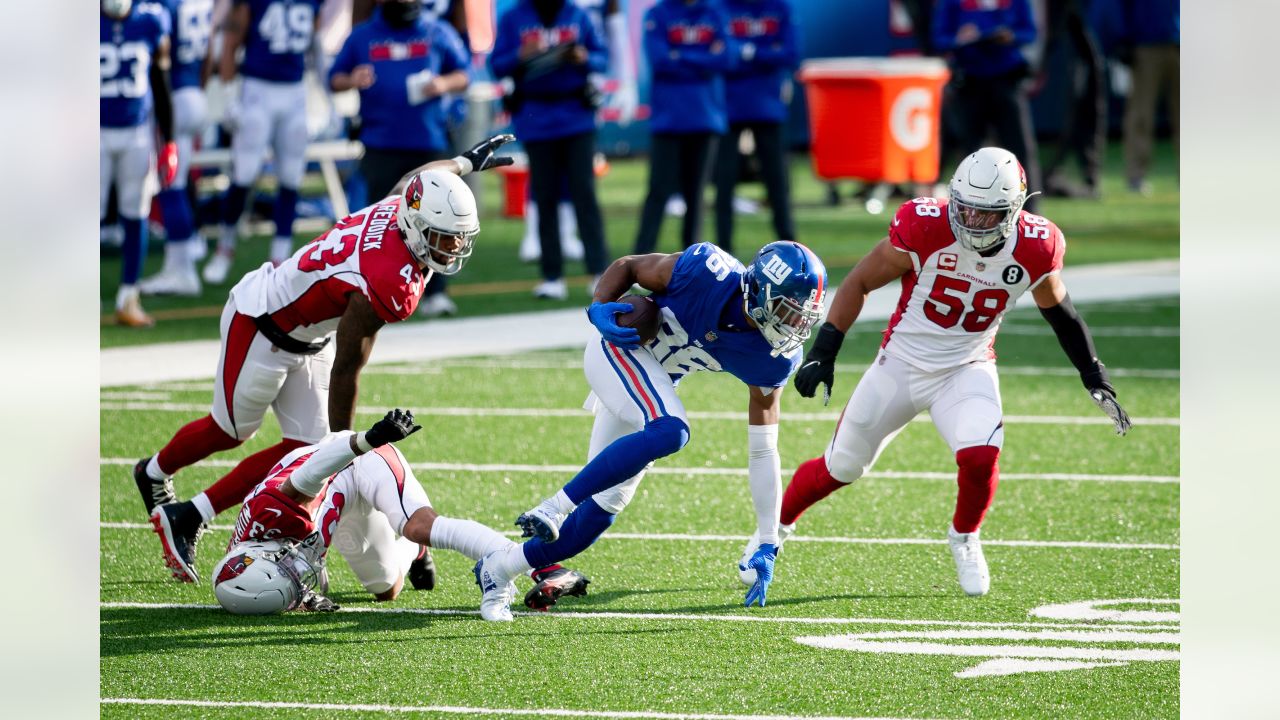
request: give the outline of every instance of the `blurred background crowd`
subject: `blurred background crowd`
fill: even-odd
[[[102,238],[103,257],[122,256],[113,318],[122,325],[145,328],[155,321],[142,307],[143,295],[197,297],[237,281],[237,247],[248,236],[269,235],[268,252],[249,263],[279,262],[335,220],[384,196],[406,170],[454,154],[496,131],[515,132],[519,160],[502,179],[502,214],[524,220],[524,233],[510,264],[537,262],[539,278],[531,293],[546,300],[567,299],[566,264],[581,263],[591,285],[615,255],[658,250],[664,217],[678,219],[682,245],[710,239],[729,251],[749,254],[769,239],[800,240],[792,199],[792,160],[807,152],[832,204],[854,197],[871,213],[882,212],[889,197],[946,192],[937,186],[964,155],[987,143],[1003,146],[1022,158],[1031,191],[1047,196],[1098,201],[1107,138],[1122,142],[1125,188],[1139,196],[1149,193],[1154,138],[1178,138],[1179,0],[528,0],[101,0]],[[939,104],[825,105],[821,82],[914,77],[938,77]],[[647,163],[647,184],[627,189],[636,213],[635,234],[622,238],[602,211],[597,182],[617,159],[631,155]],[[875,144],[879,126],[888,125],[900,145],[933,157],[904,176],[881,162],[870,171],[823,171],[824,160]],[[442,278],[436,277],[419,307],[424,316],[450,315],[459,311]],[[774,236],[735,240],[735,214],[768,211]],[[164,238],[162,267],[143,278],[149,239]],[[767,208],[734,194],[742,182],[763,183]],[[704,211],[712,212],[714,233],[704,233]],[[832,63],[831,58],[872,58],[873,62]],[[715,188],[711,208],[703,208],[708,184]],[[487,209],[478,179],[472,187]]]

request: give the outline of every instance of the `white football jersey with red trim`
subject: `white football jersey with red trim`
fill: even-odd
[[[277,268],[267,264],[247,274],[230,290],[238,311],[249,316],[269,315],[282,330],[305,343],[319,340],[334,331],[346,308],[349,294],[358,291],[366,296],[380,318],[387,322],[396,322],[410,317],[416,308],[430,274],[422,272],[406,246],[397,220],[399,196],[392,196],[341,219],[328,231],[302,248]]]
[[[947,218],[947,202],[929,198],[917,198],[902,205],[890,225],[889,238],[894,248],[911,256],[913,270],[902,277],[900,300],[883,335],[882,350],[925,371],[941,371],[971,362],[995,360],[994,343],[1001,319],[1024,292],[1037,286],[1046,276],[1061,271],[1066,243],[1058,227],[1045,218],[1022,211],[1014,234],[997,253],[988,258],[963,248],[954,237]]]

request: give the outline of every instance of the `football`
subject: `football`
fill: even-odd
[[[626,295],[619,298],[618,302],[630,304],[633,309],[627,313],[619,313],[616,317],[617,324],[622,327],[631,327],[636,329],[640,336],[642,344],[646,344],[656,337],[661,320],[661,311],[657,304],[647,297],[635,295]]]

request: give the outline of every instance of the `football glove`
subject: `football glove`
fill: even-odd
[[[494,154],[501,146],[517,139],[511,134],[499,134],[477,144],[461,154],[456,160],[460,159],[465,161],[463,176],[469,172],[477,172],[513,164],[514,158],[507,156],[498,156]]]
[[[835,361],[844,339],[846,335],[829,322],[823,322],[813,346],[805,357],[794,379],[794,385],[798,393],[804,397],[813,397],[820,384],[824,386],[824,406],[829,403],[833,383]]]
[[[309,612],[315,612],[330,613],[341,609],[334,601],[323,595],[309,589],[304,595],[300,605],[303,610]]]
[[[1114,391],[1108,387],[1091,387],[1088,391],[1091,398],[1106,415],[1111,419],[1115,426],[1116,433],[1121,436],[1125,435],[1132,425],[1131,419],[1117,400]]]
[[[394,442],[399,442],[423,427],[415,423],[412,412],[397,408],[387,413],[385,417],[374,424],[365,434],[365,439],[371,446],[375,448]]]
[[[607,303],[593,302],[586,311],[590,321],[600,332],[604,339],[613,344],[625,348],[636,348],[640,346],[640,334],[635,328],[618,326],[615,316],[620,313],[627,313],[632,311],[632,306],[625,303],[613,302]]]
[[[169,188],[177,178],[178,168],[178,153],[176,143],[170,140],[162,146],[157,155],[157,172],[162,188]]]
[[[749,608],[757,601],[760,607],[766,606],[766,596],[768,587],[773,578],[775,561],[777,556],[777,545],[764,543],[760,545],[747,564],[748,569],[756,570],[756,580],[746,594],[744,606]]]

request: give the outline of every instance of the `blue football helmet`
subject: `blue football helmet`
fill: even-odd
[[[763,246],[743,274],[743,290],[749,315],[773,349],[773,356],[788,354],[803,346],[822,313],[828,274],[821,260],[807,247],[792,241],[779,241]]]

